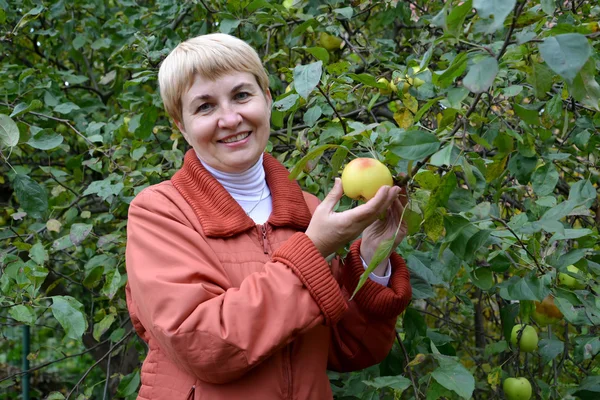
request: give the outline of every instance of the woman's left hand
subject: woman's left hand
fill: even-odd
[[[370,263],[379,245],[386,240],[390,239],[394,236],[399,224],[401,224],[394,242],[394,249],[399,245],[406,236],[407,232],[407,226],[404,219],[400,220],[408,200],[406,189],[407,188],[403,187],[398,198],[392,204],[388,209],[383,217],[378,219],[366,228],[362,234],[362,241],[360,249],[361,256],[366,263]],[[388,265],[388,258],[385,258],[374,271],[375,275],[384,276]]]

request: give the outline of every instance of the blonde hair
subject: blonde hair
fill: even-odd
[[[176,121],[182,122],[182,96],[192,85],[196,76],[199,75],[209,80],[214,80],[226,74],[233,72],[248,72],[254,75],[263,93],[267,93],[269,80],[261,61],[256,51],[245,42],[233,36],[220,33],[214,33],[196,37],[180,43],[163,61],[159,70],[158,77],[160,92],[167,113]]]

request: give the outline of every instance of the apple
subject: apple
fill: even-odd
[[[391,85],[393,85],[385,78],[383,77],[377,80],[378,83],[382,83],[386,85],[386,88],[380,88],[379,90],[382,95],[387,95],[391,94],[393,90]],[[396,90],[397,92],[397,88],[396,86]]]
[[[331,35],[325,32],[321,32],[319,38],[320,45],[329,51],[338,50],[340,47],[343,41],[341,38]]]
[[[344,169],[341,178],[344,192],[346,196],[356,200],[363,200],[367,201],[374,197],[381,186],[386,185],[393,186],[393,178],[388,168],[378,160],[370,158],[356,158],[348,163]]]
[[[538,345],[538,336],[535,328],[529,325],[518,324],[513,327],[511,334],[511,342],[513,346],[517,346],[519,331],[523,330],[518,344],[521,351],[526,352],[532,352],[536,350]]]
[[[553,296],[549,295],[541,302],[535,302],[535,309],[532,315],[533,319],[541,326],[545,326],[557,323],[561,321],[563,317],[562,313],[555,304]]]
[[[530,383],[525,377],[515,378],[510,377],[506,379],[503,384],[503,389],[507,400],[529,400],[532,395],[532,388]]]
[[[581,289],[585,288],[585,284],[578,279],[571,276],[565,273],[559,273],[558,277],[558,281],[559,285],[574,289]],[[574,265],[570,265],[566,268],[568,272],[578,275],[582,275],[580,270]]]

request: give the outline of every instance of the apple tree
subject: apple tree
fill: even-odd
[[[14,399],[30,383],[31,398],[135,398],[139,383],[139,371],[146,349],[131,327],[124,299],[127,208],[134,196],[147,186],[169,179],[182,163],[186,144],[162,107],[156,81],[159,63],[179,42],[195,35],[218,31],[236,35],[257,48],[269,74],[274,103],[269,149],[304,189],[323,198],[348,162],[357,157],[374,157],[389,167],[396,184],[407,188],[408,204],[404,216],[410,234],[397,248],[410,269],[414,300],[398,320],[396,344],[384,362],[360,372],[329,374],[335,399],[475,399],[515,398],[528,382],[532,397],[540,399],[594,399],[600,397],[600,249],[598,229],[600,225],[600,88],[597,71],[600,67],[600,6],[592,0],[350,0],[137,1],[127,0],[0,0],[0,170],[0,372],[0,399]],[[357,201],[344,197],[338,209],[354,207]]]

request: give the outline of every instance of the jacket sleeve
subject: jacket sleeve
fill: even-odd
[[[341,267],[333,266],[337,277],[341,281],[344,295],[347,300],[349,308],[342,318],[331,330],[331,342],[328,361],[328,368],[335,371],[344,372],[362,369],[381,362],[388,354],[392,347],[395,337],[395,328],[397,319],[400,313],[404,311],[410,302],[412,295],[409,273],[404,260],[394,252],[390,257],[392,272],[388,288],[368,279],[351,302],[348,300],[356,287],[364,269],[360,256],[360,239],[351,245],[350,251]]]
[[[160,347],[178,366],[204,381],[219,384],[236,380],[277,350],[294,340],[297,336],[319,324],[335,325],[347,308],[343,295],[328,265],[304,233],[296,233],[277,250],[262,272],[249,275],[238,288],[232,288],[226,272],[202,235],[195,230],[183,211],[165,195],[150,188],[138,195],[130,206],[127,232],[128,236],[126,255],[131,316],[139,321],[135,328],[140,332],[140,324],[147,331],[144,336],[155,338]]]

